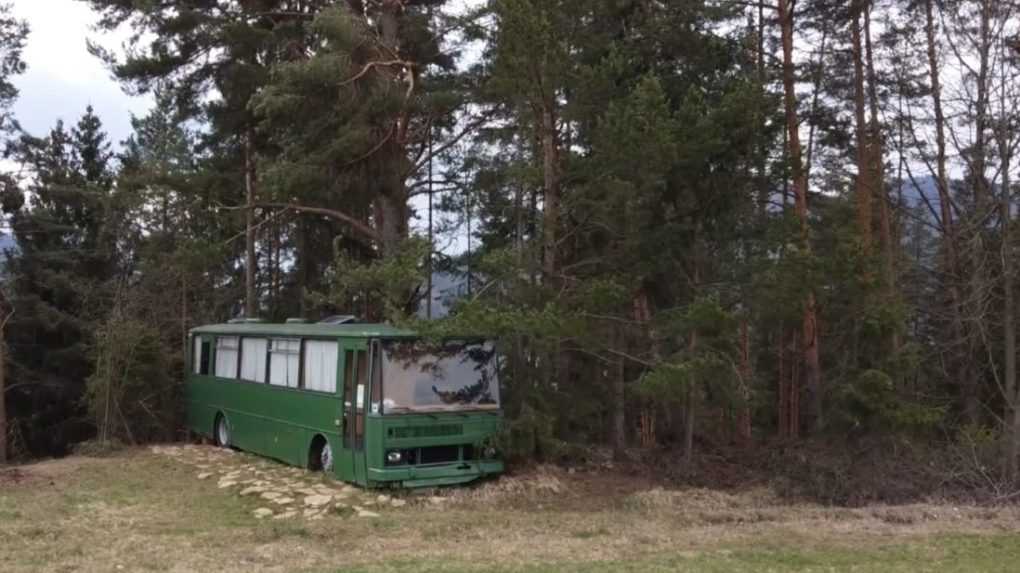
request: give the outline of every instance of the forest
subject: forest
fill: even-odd
[[[506,423],[505,448],[517,461],[573,462],[604,455],[682,479],[709,482],[744,472],[788,472],[830,499],[891,495],[890,488],[947,488],[1004,500],[1020,489],[1020,388],[1017,384],[1017,195],[1012,173],[1020,168],[1020,4],[1010,0],[83,0],[101,19],[88,48],[129,93],[150,94],[155,104],[125,142],[112,141],[92,108],[44,133],[27,133],[11,112],[28,29],[5,5],[0,12],[0,126],[5,148],[0,194],[6,236],[0,317],[0,462],[68,454],[84,443],[136,444],[179,439],[184,353],[189,328],[239,317],[315,319],[337,313],[414,328],[430,336],[478,334],[498,339]],[[431,320],[431,277],[452,275],[467,288],[444,318]],[[112,47],[104,34],[129,29],[126,45]],[[861,494],[864,479],[883,483]]]

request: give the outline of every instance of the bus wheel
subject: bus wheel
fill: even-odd
[[[221,413],[217,417],[215,427],[215,433],[214,438],[217,445],[225,448],[230,447],[231,442],[230,437],[230,430],[226,418]]]
[[[327,439],[318,434],[313,440],[309,453],[309,470],[329,472],[333,469],[333,453]]]

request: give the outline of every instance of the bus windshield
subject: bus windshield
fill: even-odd
[[[499,407],[499,390],[497,378],[497,358],[493,344],[486,342],[457,342],[433,345],[420,341],[383,341],[382,346],[382,364],[383,410],[390,413],[443,411],[473,409],[494,409]]]

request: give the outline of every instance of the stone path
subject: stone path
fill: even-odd
[[[252,511],[253,518],[262,519],[288,519],[297,518],[317,520],[332,516],[338,517],[353,516],[364,518],[379,518],[382,512],[406,506],[407,500],[358,488],[306,470],[289,466],[241,452],[209,446],[189,445],[153,446],[150,450],[157,455],[164,455],[194,468],[196,479],[206,481],[220,489],[229,490],[239,496],[256,500],[260,506]]]

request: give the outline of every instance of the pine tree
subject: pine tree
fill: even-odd
[[[16,127],[10,109],[19,92],[13,83],[13,77],[23,72],[25,68],[22,53],[29,29],[26,24],[12,16],[10,3],[1,3],[0,8],[0,134],[6,138]],[[12,308],[8,284],[9,272],[5,267],[0,286],[0,465],[5,464],[9,456],[8,435],[8,422],[6,401],[8,388],[7,381],[7,357],[6,328],[11,316]],[[19,208],[23,202],[23,198],[17,189],[15,179],[9,174],[0,172],[0,207],[5,215]],[[0,253],[3,258],[7,258],[8,253]]]
[[[69,444],[88,436],[89,430],[81,418],[80,399],[92,367],[88,353],[93,321],[103,315],[110,301],[103,285],[117,271],[116,240],[111,230],[110,203],[112,180],[110,146],[99,119],[90,107],[69,133],[60,121],[46,138],[23,137],[17,146],[18,157],[34,174],[28,188],[29,202],[12,215],[12,227],[19,248],[8,261],[12,284],[11,357],[12,374],[19,380],[19,388],[11,400],[15,418],[26,415],[31,417],[18,420],[30,451],[58,453]]]
[[[303,57],[306,47],[304,27],[312,16],[329,3],[324,0],[301,3],[300,9],[293,9],[288,1],[207,3],[183,6],[114,0],[86,0],[101,16],[100,27],[113,30],[126,23],[146,34],[148,44],[131,52],[123,62],[94,44],[90,49],[110,65],[118,79],[137,91],[149,91],[158,87],[171,95],[185,118],[192,117],[207,119],[211,128],[207,138],[211,147],[223,152],[223,161],[217,164],[244,189],[244,194],[230,202],[240,206],[245,216],[244,285],[244,314],[253,316],[259,313],[256,260],[257,238],[255,205],[259,197],[259,155],[266,151],[256,132],[256,121],[251,110],[252,97],[266,84],[270,67],[280,60]]]

